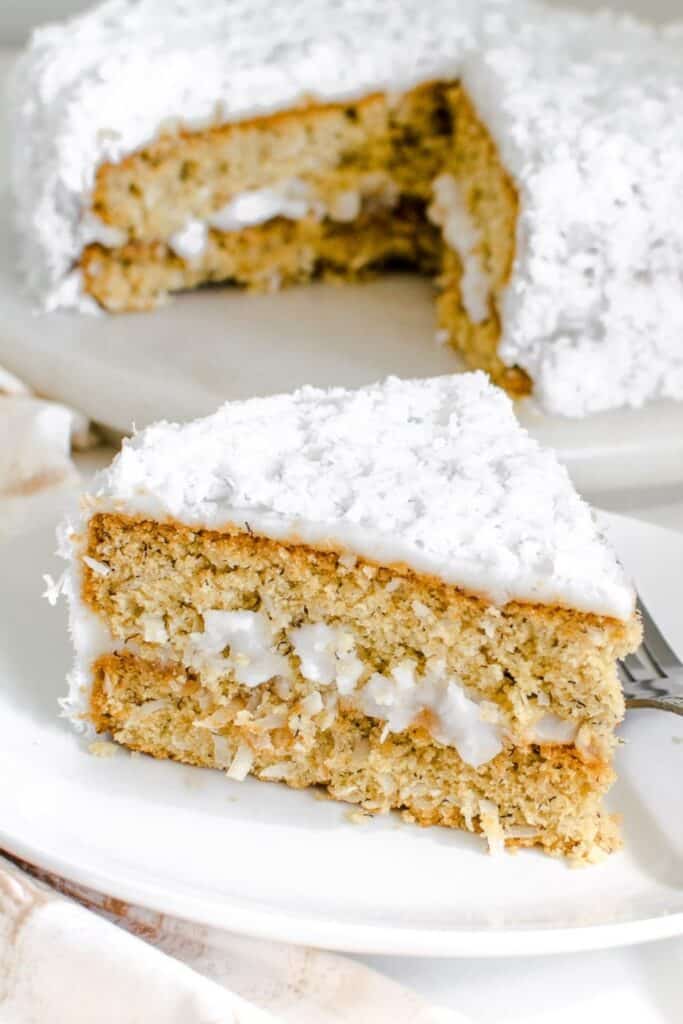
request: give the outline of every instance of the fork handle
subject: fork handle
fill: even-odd
[[[668,678],[657,681],[652,680],[641,682],[634,680],[629,682],[625,688],[626,706],[632,708],[649,707],[672,712],[683,715],[683,682]]]

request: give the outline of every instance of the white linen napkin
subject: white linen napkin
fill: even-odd
[[[22,382],[0,366],[0,539],[24,529],[28,519],[37,526],[48,509],[52,509],[56,492],[71,490],[79,478],[70,456],[72,447],[84,449],[97,441],[86,417],[62,404],[41,399],[31,394]]]
[[[405,988],[350,959],[310,949],[249,938],[147,911],[39,872],[41,883],[13,864],[0,857],[0,1020],[5,1024],[145,1024],[375,1024],[466,1024],[465,1018],[453,1011],[430,1006]]]

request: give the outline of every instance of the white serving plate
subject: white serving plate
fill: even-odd
[[[378,953],[447,956],[512,956],[598,948],[644,941],[683,932],[683,819],[680,783],[683,766],[683,718],[653,710],[630,712],[621,733],[625,741],[618,760],[619,781],[610,802],[625,818],[625,849],[598,866],[580,871],[530,850],[492,859],[480,838],[439,828],[420,829],[391,814],[358,826],[347,819],[349,807],[275,784],[231,781],[222,773],[135,757],[121,750],[112,758],[97,758],[56,712],[70,655],[63,606],[52,610],[41,596],[41,572],[55,569],[53,532],[47,529],[3,547],[0,583],[0,713],[4,731],[0,754],[0,847],[82,884],[141,905],[248,934],[337,949]],[[683,612],[679,598],[683,535],[611,515],[605,522],[622,558],[672,641],[683,648]]]

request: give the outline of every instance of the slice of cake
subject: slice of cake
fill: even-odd
[[[539,845],[549,852],[587,858],[615,846],[615,826],[600,806],[613,777],[614,730],[624,711],[614,659],[635,648],[640,638],[632,590],[563,468],[518,426],[509,399],[480,373],[418,381],[393,380],[356,391],[303,389],[293,394],[226,404],[213,416],[183,426],[161,423],[127,441],[84,505],[83,522],[65,531],[72,568],[67,586],[77,659],[65,708],[74,719],[136,751],[225,770],[233,780],[249,775],[298,787],[325,786],[331,795],[374,812],[402,808],[412,820],[484,832],[492,845]]]
[[[264,0],[110,0],[70,22],[38,31],[19,63],[14,85],[14,200],[27,280],[46,308],[99,306],[112,311],[150,309],[173,292],[220,280],[265,291],[322,274],[347,280],[396,262],[436,278],[439,337],[457,347],[470,367],[484,369],[513,395],[533,394],[546,411],[577,415],[665,396],[683,398],[683,301],[680,284],[683,244],[683,69],[680,28],[661,32],[616,15],[558,12],[524,0],[391,0],[301,0],[295,5]]]

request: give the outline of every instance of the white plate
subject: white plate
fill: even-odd
[[[0,754],[0,846],[73,880],[145,906],[250,934],[344,950],[446,956],[508,956],[586,949],[638,942],[683,932],[683,820],[680,791],[683,763],[683,719],[659,711],[629,713],[611,806],[625,815],[625,850],[595,868],[575,870],[531,850],[491,859],[479,838],[441,828],[423,829],[402,823],[396,814],[357,825],[347,821],[348,807],[274,784],[230,781],[221,773],[119,754],[107,759],[93,757],[56,710],[69,658],[64,608],[53,610],[40,597],[41,573],[52,566],[53,534],[45,530],[3,549],[0,585],[0,713],[4,731]],[[608,517],[609,531],[657,616],[675,643],[683,637],[683,615],[679,599],[683,535],[617,517]]]
[[[124,433],[158,419],[185,419],[211,412],[224,400],[276,393],[304,384],[359,386],[393,373],[403,377],[425,377],[460,371],[462,365],[453,350],[435,345],[434,290],[427,280],[408,274],[386,276],[373,282],[340,287],[324,284],[292,288],[272,296],[253,296],[232,288],[215,288],[175,297],[171,304],[153,313],[96,317],[65,313],[37,315],[21,288],[12,244],[0,249],[0,362],[42,393],[73,404],[95,420]],[[520,419],[542,443],[555,447],[580,489],[593,495],[616,488],[666,485],[683,481],[683,403],[659,401],[638,410],[619,410],[579,420],[541,416],[528,402],[519,404]],[[0,192],[0,236],[8,237],[8,194]]]

